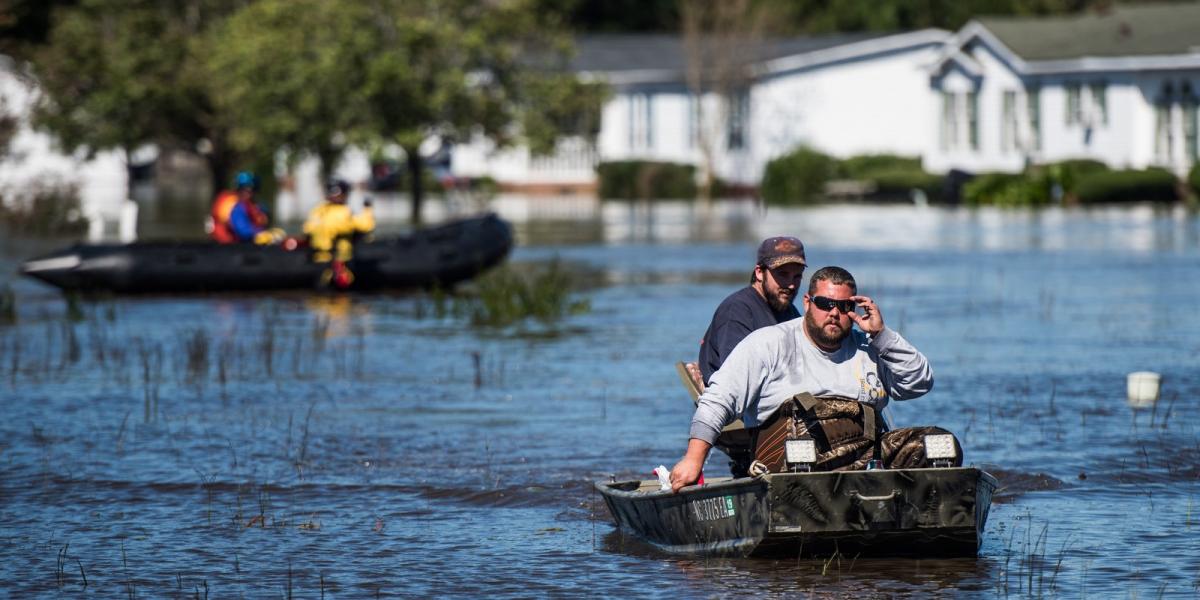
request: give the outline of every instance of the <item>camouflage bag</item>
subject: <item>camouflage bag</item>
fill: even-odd
[[[939,427],[918,427],[887,430],[883,420],[874,407],[846,398],[816,398],[804,392],[784,403],[766,423],[750,432],[755,461],[762,463],[771,473],[787,471],[784,459],[785,442],[789,439],[810,438],[816,443],[817,461],[813,466],[814,471],[864,470],[871,459],[881,460],[883,468],[919,468],[931,466],[925,456],[923,439],[925,435],[951,433]],[[954,467],[962,464],[961,446],[955,437],[956,456]]]

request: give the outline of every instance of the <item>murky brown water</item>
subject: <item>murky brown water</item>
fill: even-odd
[[[858,206],[761,213],[745,204],[720,204],[706,211],[679,204],[646,206],[614,203],[541,213],[516,224],[521,243],[514,262],[560,259],[582,279],[593,310],[552,326],[530,323],[500,330],[474,329],[458,318],[434,316],[429,299],[411,295],[329,297],[305,295],[132,298],[85,304],[76,321],[56,291],[12,276],[17,261],[54,243],[0,240],[0,281],[16,290],[20,319],[0,332],[0,595],[14,597],[491,597],[927,597],[1196,597],[1200,589],[1200,437],[1194,416],[1200,403],[1200,319],[1192,306],[1200,295],[1200,219],[1187,212],[1146,207],[1030,213]],[[718,560],[667,556],[616,533],[590,483],[608,477],[648,477],[652,467],[677,461],[686,441],[690,407],[671,364],[691,357],[716,303],[744,282],[756,239],[778,233],[798,234],[806,243],[811,266],[844,265],[880,304],[886,320],[931,357],[938,385],[927,397],[893,407],[900,424],[939,424],[960,434],[970,463],[985,465],[1002,483],[976,560]],[[1125,374],[1141,369],[1163,373],[1163,397],[1153,410],[1135,411],[1125,403]]]

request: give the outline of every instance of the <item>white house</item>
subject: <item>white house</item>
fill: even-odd
[[[33,106],[40,92],[35,80],[21,72],[19,65],[7,57],[0,56],[0,115],[12,120],[15,126],[6,152],[0,152],[0,203],[26,202],[36,193],[69,186],[77,189],[83,209],[102,219],[118,220],[127,198],[128,175],[124,159],[119,152],[101,152],[92,157],[63,153],[51,136],[33,129],[30,122]]]
[[[925,168],[936,173],[955,168],[973,172],[1021,170],[1026,164],[1078,158],[1096,159],[1116,168],[1166,167],[1182,174],[1198,159],[1197,106],[1200,95],[1200,3],[1174,3],[1158,5],[1117,6],[1107,12],[1048,18],[985,18],[970,22],[947,43],[941,56],[930,67],[932,90],[938,95],[936,141],[923,155]]]
[[[889,35],[836,35],[766,41],[749,53],[747,88],[723,111],[721,98],[695,98],[686,84],[687,55],[680,35],[610,35],[581,37],[574,67],[582,77],[606,81],[614,92],[603,108],[600,133],[594,145],[571,139],[559,156],[539,159],[520,149],[495,154],[475,144],[455,155],[454,170],[474,175],[487,174],[513,187],[591,185],[595,176],[587,165],[602,161],[640,159],[702,164],[697,132],[714,132],[716,174],[729,182],[757,185],[767,161],[804,144],[835,156],[880,153],[920,156],[927,171],[941,173],[955,168],[971,172],[1018,171],[1033,163],[1090,157],[1116,168],[1166,167],[1182,175],[1200,156],[1200,3],[1173,3],[1125,6],[1071,16],[975,19],[956,33],[928,30]]]
[[[532,189],[594,186],[596,162],[639,159],[703,165],[703,139],[711,140],[717,177],[731,182],[756,186],[766,162],[804,143],[838,156],[868,153],[920,154],[928,147],[928,132],[936,126],[927,68],[939,55],[951,33],[932,29],[898,34],[842,34],[757,41],[744,66],[748,79],[745,89],[728,101],[710,93],[701,98],[687,84],[688,55],[681,35],[596,35],[580,37],[573,67],[583,78],[607,83],[612,94],[602,109],[600,132],[594,145],[577,138],[564,141],[557,155],[539,158],[520,148],[497,152],[480,141],[456,148],[453,169],[459,175],[489,175],[510,187]]]

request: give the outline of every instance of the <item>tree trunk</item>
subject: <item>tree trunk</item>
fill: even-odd
[[[424,161],[417,148],[404,148],[409,173],[412,204],[411,221],[414,226],[419,227],[422,222],[421,211],[424,193],[423,186],[423,171]]]
[[[126,189],[125,200],[133,200],[134,172],[132,161],[132,156],[133,150],[128,146],[123,146],[122,148],[126,174]]]
[[[204,156],[208,164],[210,171],[213,195],[230,186],[232,178],[232,167],[230,157],[224,152],[215,149]]]

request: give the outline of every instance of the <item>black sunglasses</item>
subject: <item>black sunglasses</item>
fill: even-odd
[[[811,299],[812,303],[819,309],[823,311],[830,311],[836,306],[842,313],[847,314],[855,311],[856,304],[854,301],[849,299],[841,300],[836,300],[821,296],[813,296]]]

